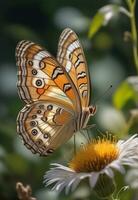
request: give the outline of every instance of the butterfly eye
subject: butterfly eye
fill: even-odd
[[[50,111],[54,108],[53,107],[52,105],[48,105],[47,108],[48,111]]]
[[[38,88],[43,88],[45,84],[44,80],[42,79],[33,79],[33,85]]]
[[[36,75],[37,74],[37,70],[35,69],[32,70],[32,75]]]
[[[33,127],[37,125],[37,122],[35,121],[31,121],[30,124],[31,127]]]
[[[46,66],[44,62],[42,60],[39,64],[40,69],[44,69]]]
[[[47,133],[45,133],[43,137],[46,139],[48,139],[49,138],[49,134]]]
[[[32,119],[36,119],[37,117],[37,115],[32,115]]]
[[[43,112],[41,110],[37,110],[37,113],[40,114]]]
[[[34,134],[34,136],[38,134],[38,133],[37,129],[33,129],[31,132],[33,136]]]
[[[96,112],[97,110],[97,107],[95,106],[89,106],[89,112],[92,117]]]
[[[33,62],[30,60],[28,60],[28,65],[33,66]]]
[[[37,81],[36,79],[36,84],[37,86],[41,86],[42,84],[42,80],[38,79]]]

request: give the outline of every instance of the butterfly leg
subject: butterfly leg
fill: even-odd
[[[87,125],[84,129],[84,130],[88,130],[92,128],[96,127],[96,124],[90,124],[92,125]]]

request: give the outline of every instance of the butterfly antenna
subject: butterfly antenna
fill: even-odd
[[[102,97],[107,95],[113,86],[111,85],[104,91],[105,92],[101,95],[95,100],[94,101],[93,105],[96,105],[98,101],[99,102],[100,101]]]

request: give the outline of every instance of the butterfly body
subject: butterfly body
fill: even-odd
[[[17,85],[20,98],[27,104],[19,113],[17,120],[17,131],[23,139],[26,146],[34,153],[38,153],[45,156],[51,153],[70,138],[74,133],[86,127],[89,117],[95,113],[94,108],[89,105],[90,87],[88,70],[82,48],[76,35],[71,29],[65,29],[62,33],[59,42],[57,58],[56,60],[50,53],[40,46],[30,41],[22,41],[17,45],[16,52],[16,56],[17,64],[19,68],[18,73],[18,81]]]

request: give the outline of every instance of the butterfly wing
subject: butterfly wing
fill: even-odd
[[[54,103],[59,103],[64,105],[69,108],[74,110],[80,112],[81,107],[80,104],[80,100],[77,89],[69,76],[65,70],[52,55],[40,46],[35,44],[35,43],[28,41],[21,41],[17,46],[16,51],[16,55],[17,65],[19,66],[18,77],[18,84],[17,82],[19,96],[28,104],[33,102],[37,100],[47,100]]]
[[[69,111],[62,107],[47,101],[37,101],[39,102],[35,102],[30,105],[26,105],[19,113],[17,119],[17,131],[21,136],[24,142],[25,146],[29,149],[34,153],[38,153],[45,156],[51,153],[59,146],[63,143],[64,143],[73,135],[74,131],[74,119],[73,112]]]
[[[79,94],[81,101],[82,107],[86,107],[89,105],[90,91],[90,83],[88,69],[84,54],[84,53],[78,38],[76,34],[71,29],[67,28],[62,33],[59,41],[58,48],[57,59],[62,66],[64,66],[65,70],[67,71],[75,85],[79,93]]]

